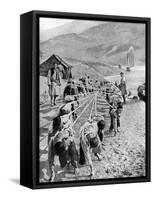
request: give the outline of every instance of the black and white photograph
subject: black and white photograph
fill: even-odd
[[[1,29],[0,33],[1,67],[0,87],[1,123],[0,129],[1,137],[0,150],[1,154],[0,175],[0,186],[2,199],[9,200],[13,198],[17,200],[27,200],[31,199],[44,200],[52,199],[59,200],[92,200],[96,199],[119,200],[140,200],[153,199],[154,178],[152,156],[154,152],[153,137],[153,114],[154,106],[152,97],[154,97],[152,87],[154,83],[154,75],[152,49],[152,36],[154,32],[154,20],[153,1],[115,0],[104,1],[100,0],[87,2],[82,0],[74,1],[70,0],[42,1],[28,0],[24,1],[18,0],[11,1],[7,0],[1,3],[0,11]]]
[[[146,71],[146,30],[145,23],[138,23],[111,21],[74,19],[46,17],[39,17],[39,156],[39,183],[43,183],[91,180],[142,177],[146,177]]]

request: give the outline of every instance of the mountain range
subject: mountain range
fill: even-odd
[[[117,69],[112,66],[116,66],[119,64],[123,65],[127,65],[127,61],[126,56],[128,50],[131,45],[134,49],[135,65],[145,65],[145,24],[130,23],[108,22],[90,21],[86,21],[76,20],[69,23],[53,29],[46,31],[42,31],[40,35],[40,63],[41,63],[53,54],[57,54],[66,60],[70,64],[72,64],[76,74],[79,70],[75,69],[75,66],[82,69],[86,72],[86,69],[90,69],[97,74],[100,75],[100,72],[108,75],[112,73]]]

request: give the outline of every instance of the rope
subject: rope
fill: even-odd
[[[72,111],[68,114],[69,117],[72,114],[77,111],[81,107],[85,104],[85,101],[78,107],[75,110]],[[90,98],[90,96],[88,98]],[[86,98],[87,99],[87,98]],[[85,99],[84,99],[85,100]],[[88,101],[87,102],[88,102]]]
[[[95,106],[95,116],[97,113],[97,109],[96,111],[97,107],[96,109],[97,102],[96,104],[97,99],[98,91],[92,98],[91,100],[83,110],[77,118],[73,123],[71,126],[73,127],[76,123],[78,120],[90,105],[92,103],[91,111],[90,112],[89,118],[90,120],[92,113],[94,104]],[[82,106],[85,104],[85,100],[84,103],[80,105],[80,106],[70,113],[68,114],[70,115],[77,110]],[[113,106],[112,106],[104,99],[103,99],[109,106],[113,108]],[[45,148],[46,151],[48,147],[48,144]],[[84,100],[88,98],[88,97],[84,99]],[[46,137],[49,135],[44,136]],[[89,97],[90,98],[90,95]]]
[[[82,115],[91,103],[93,101],[95,97],[95,95],[90,102],[89,101],[89,105],[88,103],[87,105],[80,114],[74,122],[73,121],[72,128],[74,125]]]
[[[79,102],[84,100],[88,98],[94,94],[91,94],[86,97],[78,100],[72,101],[70,102],[72,103],[76,103],[78,101]],[[73,96],[81,96],[79,95],[70,95]]]
[[[90,113],[89,117],[89,121],[91,118],[93,109],[94,103],[94,101],[93,101]]]
[[[103,95],[109,94],[113,94],[113,95],[121,97],[121,95],[116,93],[112,93],[111,91],[111,93],[103,92],[102,91]]]
[[[97,117],[97,94],[99,93],[96,93],[95,96],[95,114]]]
[[[77,101],[81,101],[86,99],[93,95],[94,94],[90,94],[90,95],[82,99],[81,99]]]
[[[87,108],[94,99],[95,95],[90,102],[88,105],[87,103],[87,105],[78,117],[73,123],[71,126],[73,127],[74,125],[78,120]],[[70,113],[69,114],[69,115],[76,111],[78,109],[80,109],[78,108],[85,104],[85,102],[82,104],[76,109]],[[48,144],[45,149],[43,150],[47,150],[48,146]],[[49,136],[47,134],[43,139]],[[90,96],[89,97],[90,99]]]
[[[93,102],[90,113],[89,118],[90,120],[91,118],[91,117],[94,105],[95,105],[95,115],[97,115],[97,92],[95,95],[95,100]]]
[[[108,105],[112,108],[115,108],[107,102],[106,99],[103,99],[106,103]],[[101,95],[100,97],[102,97]]]

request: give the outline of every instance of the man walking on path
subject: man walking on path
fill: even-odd
[[[120,73],[121,78],[120,81],[119,88],[121,91],[123,99],[123,102],[126,103],[126,101],[125,97],[127,93],[126,84],[126,82],[125,77],[123,72]]]

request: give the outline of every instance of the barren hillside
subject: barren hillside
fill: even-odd
[[[57,54],[62,57],[70,58],[85,61],[97,62],[102,63],[114,65],[120,64],[125,65],[126,63],[126,53],[130,46],[133,46],[135,51],[135,65],[144,65],[145,57],[145,28],[143,24],[129,23],[122,23],[109,22],[101,24],[88,28],[80,33],[74,33],[62,34],[52,38],[40,43],[40,49],[42,56],[40,62],[48,57],[53,54]],[[75,23],[73,28],[76,29]]]

